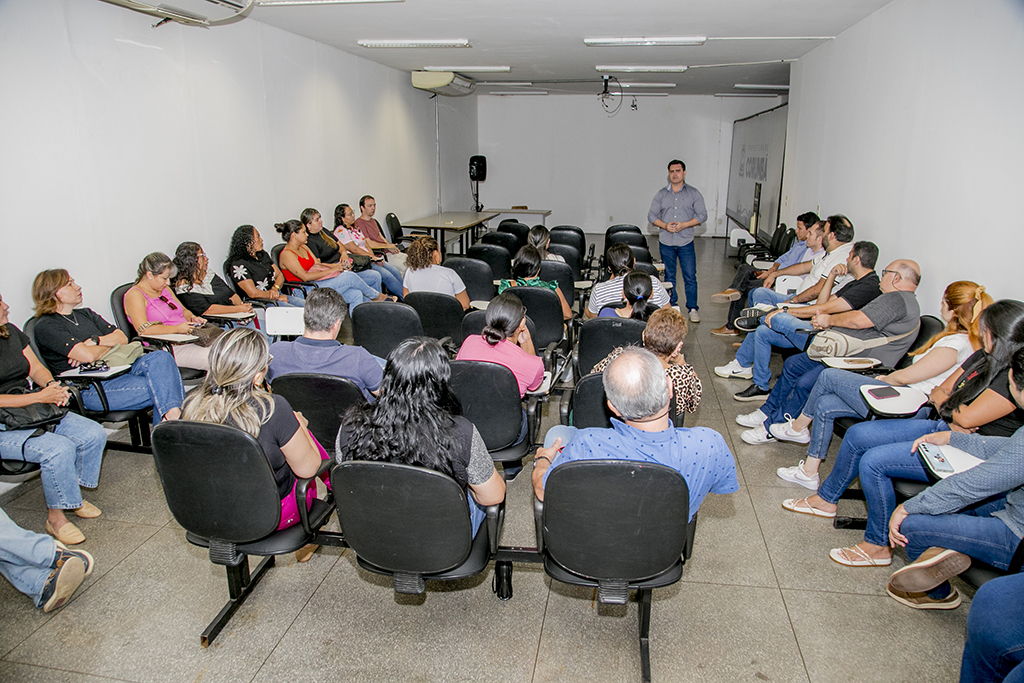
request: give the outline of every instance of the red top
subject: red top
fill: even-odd
[[[311,251],[307,249],[306,250],[308,257],[304,259],[300,253],[289,249],[286,249],[296,255],[301,266],[307,273],[315,263],[315,259]],[[304,281],[291,273],[287,268],[281,268],[286,281],[299,283]]]
[[[360,229],[365,237],[371,240],[382,243],[387,241],[383,236],[378,222],[374,218],[366,219],[359,218],[355,222],[355,226]]]

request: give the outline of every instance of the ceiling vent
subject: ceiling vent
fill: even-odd
[[[452,72],[440,72],[412,71],[412,85],[417,88],[430,91],[445,96],[464,96],[473,92],[476,86],[476,82]]]

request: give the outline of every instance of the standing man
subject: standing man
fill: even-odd
[[[676,262],[678,258],[685,287],[685,300],[691,322],[700,323],[697,300],[696,262],[693,240],[695,227],[707,220],[707,214],[704,199],[698,190],[685,184],[686,168],[683,162],[677,159],[669,162],[668,171],[670,184],[658,191],[653,200],[648,215],[648,222],[660,229],[659,244],[661,257],[666,269],[666,278],[673,286],[669,296],[671,305],[677,304]]]

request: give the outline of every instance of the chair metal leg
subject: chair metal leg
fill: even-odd
[[[637,595],[639,606],[639,635],[642,671],[642,679],[644,683],[651,683],[651,674],[649,644],[649,637],[652,593],[650,589],[639,589]]]
[[[230,619],[235,612],[242,604],[270,567],[274,566],[275,556],[269,556],[264,558],[256,568],[255,572],[251,576],[247,558],[234,567],[226,567],[229,589],[229,600],[201,635],[201,646],[205,648],[211,644]]]
[[[841,516],[837,515],[832,522],[835,529],[843,529],[862,530],[866,529],[867,519],[865,518]],[[841,499],[856,500],[865,500],[863,490],[859,489],[848,489],[842,494]]]
[[[493,583],[493,590],[499,600],[506,601],[510,600],[513,595],[512,578],[513,566],[510,561],[502,560],[498,560],[495,565],[495,573]]]

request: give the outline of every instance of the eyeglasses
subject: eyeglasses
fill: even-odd
[[[177,305],[176,305],[167,298],[166,295],[162,295],[158,298],[169,306],[168,307],[172,310],[176,310],[178,309]]]
[[[883,269],[881,272],[883,276],[887,273],[890,273],[894,275],[894,277],[901,277],[901,274],[898,272],[893,270]]]

